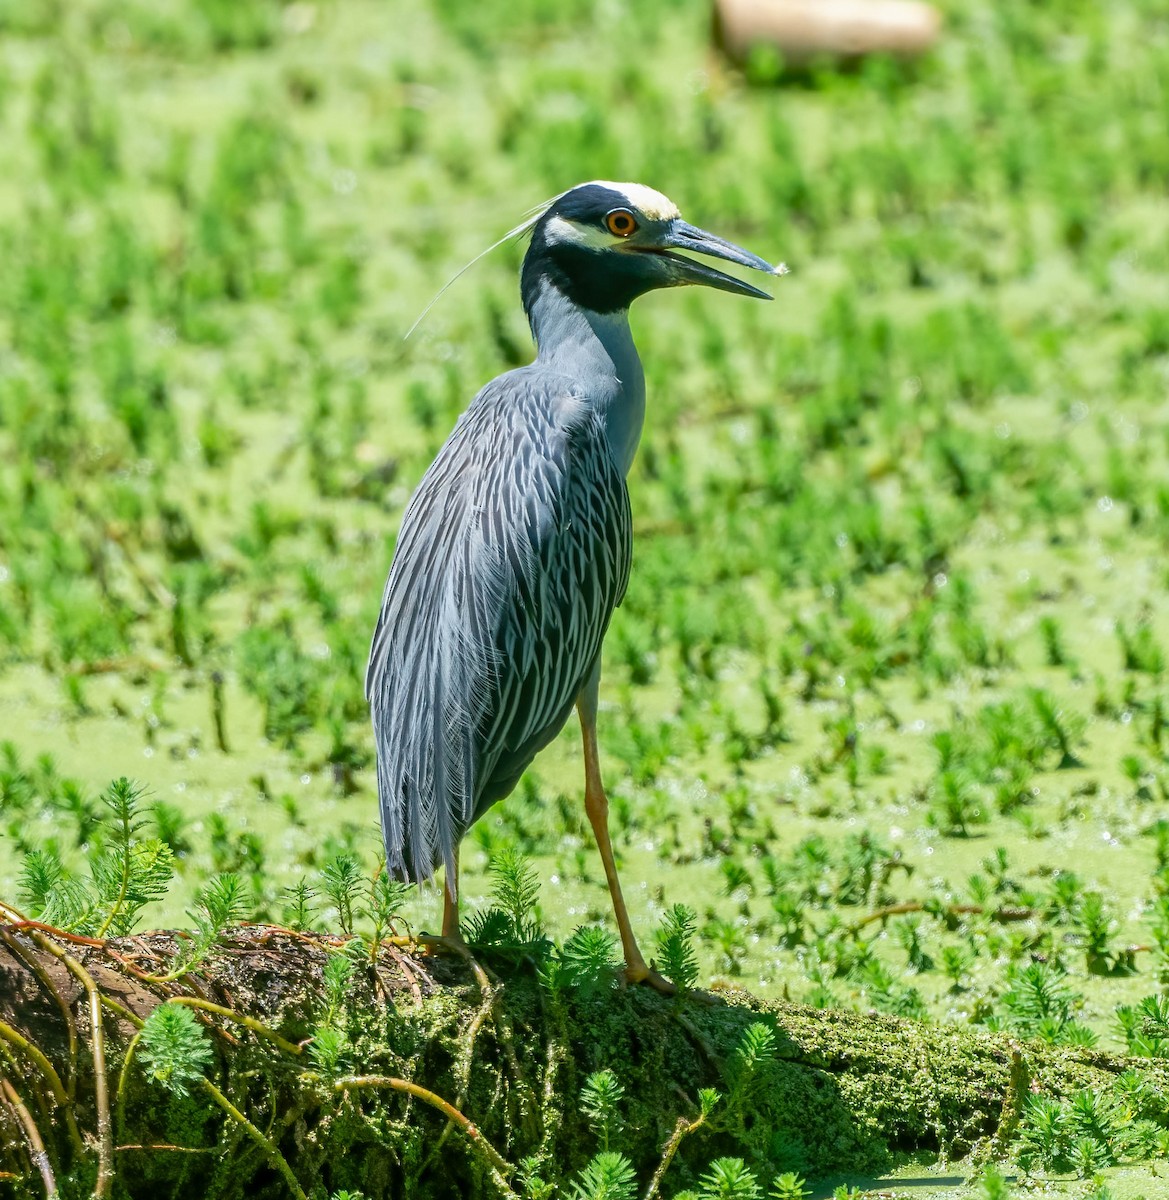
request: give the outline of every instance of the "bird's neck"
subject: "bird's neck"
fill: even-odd
[[[645,414],[645,390],[643,369],[633,341],[626,309],[601,314],[575,305],[547,281],[541,285],[527,312],[537,348],[537,365],[568,377],[602,419],[614,461],[624,474],[628,472],[637,449]]]

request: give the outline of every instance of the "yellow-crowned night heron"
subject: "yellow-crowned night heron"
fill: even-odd
[[[631,562],[632,526],[626,480],[643,428],[645,380],[626,317],[630,302],[649,290],[695,283],[766,300],[767,293],[674,251],[689,250],[776,275],[784,269],[683,221],[674,203],[646,186],[599,181],[578,186],[560,196],[530,222],[531,240],[521,271],[521,296],[538,350],[535,363],[503,374],[483,388],[458,421],[406,509],[373,639],[366,680],[376,741],[378,785],[388,870],[396,877],[422,881],[445,866],[444,936],[458,937],[458,845],[470,826],[512,790],[539,750],[552,741],[576,705],[583,730],[586,810],[597,840],[621,935],[628,981],[670,986],[647,965],[637,945],[622,897],[607,828],[607,805],[599,769],[596,726],[601,645],[613,611],[624,595]]]

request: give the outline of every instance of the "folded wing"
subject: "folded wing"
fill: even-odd
[[[375,632],[366,679],[376,741],[378,785],[388,869],[400,878],[425,879],[443,862],[453,876],[454,851],[467,828],[513,787],[533,757],[560,730],[595,662],[612,612],[625,591],[631,555],[631,523],[625,479],[610,457],[601,424],[563,380],[526,367],[488,385],[460,420],[407,507]]]

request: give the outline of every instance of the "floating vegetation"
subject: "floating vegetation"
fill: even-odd
[[[75,937],[103,940],[152,925],[185,929],[173,956],[149,968],[172,986],[204,965],[239,919],[350,937],[356,955],[438,924],[439,894],[395,887],[382,873],[362,668],[396,529],[412,487],[477,387],[529,353],[510,247],[487,257],[401,342],[438,284],[538,200],[586,177],[634,178],[664,189],[690,213],[794,265],[773,306],[720,306],[690,292],[657,296],[634,313],[650,396],[646,435],[630,484],[637,537],[633,577],[606,644],[600,736],[615,842],[637,930],[682,992],[733,984],[812,1005],[994,1030],[1054,1047],[1164,1058],[1169,951],[1169,577],[1167,217],[1163,14],[1152,0],[1064,7],[945,0],[945,43],[913,68],[882,60],[788,78],[777,63],[739,75],[707,56],[704,26],[661,1],[609,9],[536,1],[394,9],[361,0],[325,4],[10,0],[0,10],[0,899]],[[462,864],[467,936],[514,970],[534,968],[551,995],[612,996],[617,948],[579,791],[579,747],[570,729],[466,839]],[[1095,1173],[1155,1152],[1165,1116],[1125,1093],[1020,1108],[1018,1146],[1029,1170]],[[799,1162],[772,1170],[733,1145],[662,1187],[700,1195],[803,1195]],[[591,1163],[557,1176],[540,1160],[512,1180],[530,1196],[628,1190],[618,1101]],[[160,1079],[200,1045],[186,1016],[166,1012],[135,1052]],[[315,1033],[314,1068],[325,1076],[353,1065],[338,976]],[[717,1124],[720,1110],[695,1100],[686,1122]],[[1011,1183],[988,1172],[979,1187],[998,1200]]]

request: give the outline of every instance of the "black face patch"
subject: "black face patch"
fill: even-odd
[[[525,310],[529,313],[542,281],[547,281],[577,306],[599,313],[608,313],[628,308],[634,299],[664,282],[659,263],[652,255],[588,249],[574,244],[550,244],[534,236],[521,271],[521,295]]]
[[[575,305],[599,313],[608,313],[625,309],[639,296],[666,283],[661,261],[648,253],[633,253],[616,249],[594,249],[570,242],[548,242],[545,218],[536,227],[521,270],[521,296],[525,311],[529,313],[543,280],[551,284]]]

